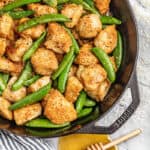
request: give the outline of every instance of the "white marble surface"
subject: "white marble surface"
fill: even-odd
[[[141,135],[134,139],[126,142],[122,144],[119,146],[119,150],[150,150],[150,0],[129,0],[131,4],[134,9],[134,13],[136,17],[138,24],[140,48],[140,56],[139,56],[137,69],[139,85],[141,98],[141,102],[140,105],[137,110],[134,114],[117,132],[110,136],[113,138],[117,137],[130,131],[137,128],[140,128],[144,131]],[[128,89],[125,94],[120,103],[120,104],[116,105],[112,111],[109,113],[114,113],[115,117],[111,115],[107,115],[104,119],[97,123],[103,124],[107,124],[105,123],[109,121],[114,121],[118,116],[119,112],[123,112],[127,107],[131,101],[130,90],[131,89]],[[50,140],[53,144],[53,150],[57,149],[56,147],[57,143],[57,139]]]

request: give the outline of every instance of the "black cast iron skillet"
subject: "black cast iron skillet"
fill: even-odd
[[[43,135],[44,131],[37,130],[39,132],[37,136],[33,136],[31,133],[27,133],[26,129],[25,128],[16,126],[14,123],[6,121],[7,120],[1,119],[0,120],[0,129],[19,135],[36,137],[43,136],[47,138],[66,135],[66,134],[77,133],[99,133],[110,134],[114,132],[119,128],[126,122],[136,109],[140,101],[138,86],[137,84],[136,69],[135,70],[137,60],[138,52],[138,37],[136,27],[135,18],[133,15],[132,10],[129,4],[128,0],[112,0],[111,6],[111,10],[112,14],[123,21],[122,25],[118,27],[118,29],[121,33],[123,37],[124,45],[124,56],[122,65],[120,70],[117,75],[117,80],[116,82],[111,88],[103,103],[100,106],[101,113],[98,118],[84,125],[78,125],[70,128],[64,129],[64,131],[59,132],[58,130],[57,134],[53,134],[52,135],[53,131],[46,130],[46,134]],[[95,127],[95,122],[100,119],[105,115],[107,115],[107,113],[112,107],[115,104],[119,101],[124,92],[126,88],[131,88],[132,96],[132,102],[125,112],[111,125],[107,127],[99,126]]]

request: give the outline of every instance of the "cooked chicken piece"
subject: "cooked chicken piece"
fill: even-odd
[[[100,84],[98,88],[94,90],[90,91],[87,91],[88,95],[94,99],[99,102],[99,101],[103,101],[104,99],[104,98],[108,92],[109,89],[111,85],[109,81],[107,79],[101,83]]]
[[[42,77],[35,82],[29,86],[28,90],[29,92],[33,92],[37,91],[41,88],[46,85],[50,82],[50,77],[48,76],[44,76]]]
[[[32,55],[31,60],[31,62],[36,73],[40,74],[41,75],[49,75],[58,68],[58,62],[56,57],[54,53],[51,51],[44,48],[40,48]]]
[[[70,49],[71,45],[72,47],[72,42],[71,38],[67,32],[64,28],[64,27],[56,23],[49,23],[48,28],[48,34],[47,39],[45,43],[45,45],[47,48],[52,50],[57,53],[64,54],[62,53],[67,53]]]
[[[110,26],[108,26],[98,34],[98,36],[96,37],[94,42],[95,46],[96,46],[102,49],[107,53],[111,53],[117,45],[117,31],[114,25]]]
[[[29,3],[28,8],[29,10],[33,10],[34,11],[36,16],[40,16],[46,14],[51,14],[55,13],[56,14],[57,13],[57,9],[49,6],[48,5],[44,5],[37,3],[36,4],[34,3],[30,4]]]
[[[109,11],[109,7],[111,0],[94,0],[95,2],[96,7],[98,8],[101,14],[105,14],[106,13]]]
[[[88,91],[89,89],[90,91],[93,90],[97,89],[101,82],[102,82],[106,79],[107,75],[106,71],[104,69],[101,65],[97,64],[93,65],[92,65],[84,68],[80,73],[80,78],[83,83],[84,87],[84,89]]]
[[[80,36],[83,38],[92,38],[96,37],[99,32],[100,32],[102,28],[102,24],[98,15],[96,14],[90,14],[83,16],[79,21],[79,23],[77,25],[77,31],[78,31]]]
[[[76,75],[79,80],[82,81],[81,77],[81,73],[84,71],[85,67],[86,66],[80,65],[79,65],[76,72]]]
[[[93,65],[98,63],[98,59],[92,54],[91,50],[92,46],[88,44],[84,44],[81,48],[78,55],[77,56],[75,62],[77,64],[86,66]]]
[[[20,64],[14,63],[11,61],[3,57],[0,57],[0,70],[1,72],[12,73],[20,73],[22,69],[22,65]]]
[[[0,38],[0,57],[3,56],[6,50],[7,44],[7,40],[4,38]]]
[[[78,70],[77,66],[73,65],[72,65],[70,69],[69,74],[68,76],[71,77],[72,76],[76,76],[77,68]]]
[[[82,84],[80,84],[82,83],[78,80],[79,79],[74,76],[70,77],[69,76],[67,83],[65,94],[65,98],[70,102],[74,103],[77,99],[78,95],[79,97],[80,92],[83,88]]]
[[[63,123],[72,121],[76,119],[77,118],[77,114],[75,109],[74,108],[73,104],[67,101],[64,97],[59,91],[52,89],[50,92],[49,99],[47,101],[44,112],[44,115],[50,120],[54,123],[59,124],[63,124]]]
[[[5,118],[9,120],[12,120],[13,118],[12,111],[9,110],[9,108],[11,105],[11,103],[2,97],[0,97],[0,115]]]
[[[22,125],[31,120],[41,115],[42,111],[42,108],[40,104],[38,103],[35,104],[26,106],[26,107],[21,108],[14,111],[14,119],[17,125]]]
[[[10,57],[8,58],[15,62],[21,62],[22,60],[22,58],[26,51],[31,47],[32,43],[32,39],[29,37],[24,37],[26,38],[21,38],[16,41],[14,46],[8,48],[6,52],[8,57]]]
[[[5,5],[9,3],[15,1],[13,0],[1,0],[0,3],[0,8],[1,8]]]
[[[111,58],[110,56],[110,60],[112,63],[113,67],[115,71],[116,72],[117,72],[117,68],[115,60],[115,57],[113,55]]]
[[[12,18],[7,14],[5,14],[1,16],[0,19],[0,37],[6,38],[10,40],[14,40],[14,30],[13,32],[14,28],[14,22]]]
[[[83,11],[83,9],[82,5],[70,4],[66,4],[61,11],[61,13],[71,19],[71,22],[65,23],[65,25],[69,28],[73,28],[76,24],[77,26],[77,24],[79,20],[82,15]]]
[[[27,88],[23,87],[16,91],[12,91],[11,88],[13,84],[17,79],[17,77],[15,76],[13,77],[9,80],[9,81],[7,85],[7,87],[2,94],[2,96],[11,102],[15,102],[20,100],[21,99],[26,96],[27,92],[26,93],[26,89]]]

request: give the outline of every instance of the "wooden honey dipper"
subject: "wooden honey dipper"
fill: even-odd
[[[141,130],[139,129],[136,130],[124,136],[122,136],[122,137],[115,140],[105,145],[104,145],[101,143],[99,143],[93,144],[87,147],[86,150],[106,150],[123,142],[128,140],[129,139],[134,137],[140,134],[141,132]]]

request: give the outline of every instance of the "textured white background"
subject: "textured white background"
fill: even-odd
[[[124,124],[117,132],[110,136],[113,138],[120,136],[123,134],[127,133],[132,130],[138,128],[140,128],[144,131],[141,135],[136,138],[131,140],[124,143],[119,146],[119,150],[150,150],[150,0],[129,0],[132,7],[138,23],[139,36],[140,48],[139,46],[140,52],[138,62],[137,71],[141,98],[141,102],[140,105],[137,110],[127,123]],[[123,110],[125,110],[131,101],[131,98],[130,89],[128,89],[125,94],[120,103],[114,107],[110,114],[105,117],[104,119],[97,123],[103,124],[107,124],[107,123],[115,120]],[[59,139],[53,139],[48,142],[51,142],[52,148],[54,150],[56,150],[57,144],[57,140]],[[112,116],[113,113],[113,118]]]

